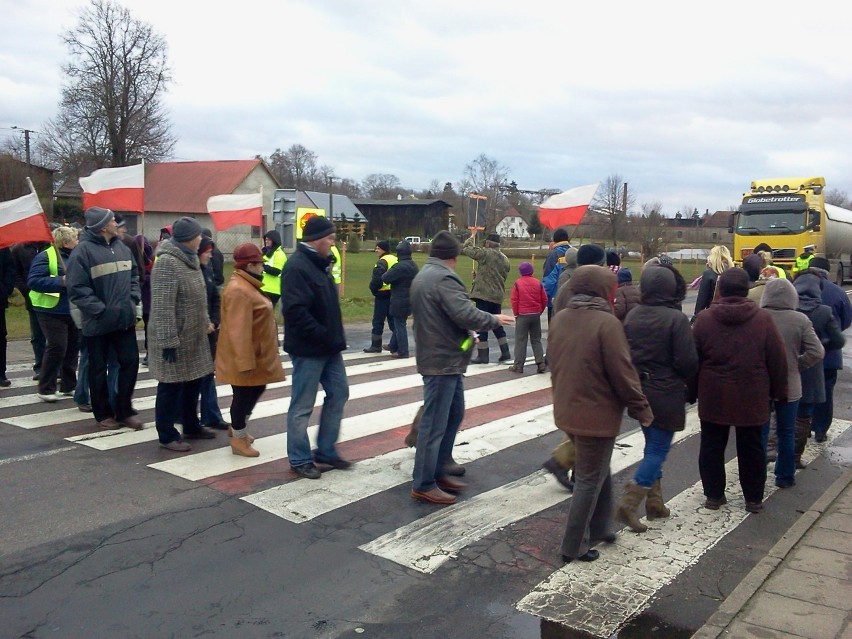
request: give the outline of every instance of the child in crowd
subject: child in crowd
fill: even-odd
[[[511,293],[511,301],[513,313],[516,318],[515,331],[515,350],[514,363],[509,370],[518,373],[523,373],[524,363],[526,358],[528,338],[531,344],[538,373],[545,373],[546,367],[541,340],[541,325],[540,316],[547,307],[548,297],[540,281],[533,276],[533,266],[528,262],[524,262],[519,265],[520,277],[515,281]]]

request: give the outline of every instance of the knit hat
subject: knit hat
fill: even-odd
[[[172,239],[177,242],[188,242],[202,234],[202,227],[194,218],[188,217],[183,217],[175,221],[172,227]]]
[[[312,216],[303,227],[302,241],[306,242],[315,241],[326,237],[331,234],[336,233],[336,229],[333,223],[324,216]]]
[[[398,256],[410,256],[412,253],[412,249],[410,244],[407,240],[402,240],[397,244],[396,248],[396,252]]]
[[[120,213],[114,213],[114,218],[118,227],[122,227],[126,228],[127,221],[124,218]]]
[[[233,256],[235,265],[235,267],[244,270],[248,264],[255,263],[263,263],[263,256],[261,250],[255,244],[249,243],[244,243],[237,246],[234,250]]]
[[[533,265],[529,262],[522,262],[518,268],[520,275],[525,276],[533,275],[534,269]]]
[[[620,266],[621,262],[620,256],[614,251],[607,251],[605,259],[607,266]]]
[[[90,207],[85,212],[85,216],[86,228],[94,232],[97,232],[104,228],[110,221],[114,219],[114,212],[108,209],[99,207]]]
[[[763,256],[759,253],[752,253],[743,258],[743,267],[752,282],[757,281],[763,266]]]
[[[828,259],[824,257],[817,256],[810,259],[809,267],[822,269],[830,273],[831,269],[830,263]]]
[[[381,240],[376,243],[376,248],[380,249],[386,253],[390,252],[390,245],[388,240]]]
[[[460,245],[456,238],[448,231],[442,230],[435,235],[432,241],[430,249],[430,257],[435,257],[444,260],[452,259],[458,256],[460,252]]]
[[[726,270],[718,276],[718,284],[719,292],[721,297],[747,297],[749,292],[750,284],[749,276],[744,269],[737,267],[733,267]]]
[[[500,236],[496,233],[491,233],[486,237],[486,241],[492,242],[499,245],[500,243]]]
[[[568,241],[569,239],[568,233],[566,229],[560,227],[555,230],[553,234],[553,242],[559,242]]]
[[[629,268],[623,267],[618,270],[617,275],[617,280],[619,285],[628,283],[632,283],[632,274]]]
[[[212,239],[212,232],[208,227],[207,229],[206,227],[202,229],[202,235],[203,235],[211,239]]]
[[[208,237],[202,233],[202,238],[198,250],[198,255],[202,255],[205,251],[212,251],[215,245],[213,241]]]
[[[603,266],[605,263],[606,256],[603,248],[596,244],[585,244],[578,249],[577,258],[577,262],[578,266],[591,265],[598,265]]]

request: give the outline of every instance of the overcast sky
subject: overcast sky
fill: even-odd
[[[753,178],[824,175],[828,185],[852,195],[852,8],[844,2],[723,1],[711,2],[583,2],[476,0],[297,0],[214,2],[187,0],[123,0],[136,18],[149,22],[169,43],[169,62],[175,80],[165,100],[178,141],[174,160],[247,159],[298,143],[311,150],[340,177],[360,180],[372,173],[394,173],[406,188],[426,189],[432,180],[458,182],[468,164],[482,153],[509,168],[509,176],[523,189],[570,188],[621,175],[639,205],[659,201],[668,215],[686,207],[714,211],[736,206]],[[0,139],[16,134],[11,125],[38,131],[56,114],[66,53],[60,34],[75,24],[80,3],[67,0],[0,0]]]

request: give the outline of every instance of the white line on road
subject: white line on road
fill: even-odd
[[[4,459],[0,459],[0,465],[4,465],[18,462],[27,461],[43,457],[51,456],[55,454],[72,450],[76,448],[75,446],[67,446],[65,447],[14,457]]]

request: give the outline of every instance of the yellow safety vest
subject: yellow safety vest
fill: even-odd
[[[274,275],[264,272],[263,274],[261,291],[277,295],[281,295],[281,274]],[[282,271],[286,263],[287,259],[282,247],[278,246],[272,254],[264,258],[264,264]]]
[[[398,262],[398,258],[394,254],[387,253],[378,259],[380,261],[385,260],[387,267],[386,272],[391,268]],[[379,291],[389,291],[391,288],[391,284],[383,284]]]
[[[56,307],[59,302],[61,293],[48,293],[31,290],[29,292],[30,301],[34,307],[50,309]],[[58,277],[58,263],[56,247],[52,245],[45,250],[48,257],[48,263],[49,273],[51,277]]]
[[[813,260],[814,254],[810,254],[803,258],[800,256],[796,258],[795,267],[795,271],[798,273],[807,270],[809,267],[812,258]]]
[[[332,277],[335,284],[340,284],[342,280],[342,261],[340,252],[336,245],[332,245],[330,251],[335,259],[331,271]]]

